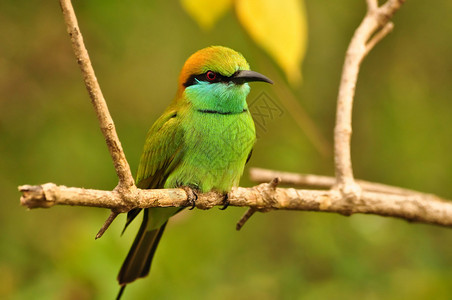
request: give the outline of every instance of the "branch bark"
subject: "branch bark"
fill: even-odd
[[[446,226],[452,226],[452,201],[446,201],[432,195],[401,195],[363,191],[359,201],[351,203],[336,190],[306,190],[290,188],[277,188],[271,183],[265,183],[249,188],[234,188],[229,195],[230,206],[249,207],[254,210],[264,212],[278,209],[340,213],[347,216],[357,213],[372,214],[399,218],[411,221]],[[130,199],[124,199],[124,195],[116,191],[107,191],[58,186],[52,183],[39,186],[22,186],[18,188],[22,193],[21,204],[30,208],[42,207],[47,208],[57,205],[70,205],[100,207],[125,211],[131,208],[126,203],[134,203],[133,208],[164,207],[186,207],[191,205],[187,199],[187,193],[182,189],[164,189],[146,190],[138,189],[134,192],[129,194]],[[223,195],[213,192],[198,195],[196,207],[200,209],[209,209],[215,206],[223,206]]]
[[[344,197],[356,199],[360,198],[361,187],[355,183],[352,166],[350,145],[352,130],[352,111],[354,94],[361,62],[373,47],[385,36],[389,33],[393,26],[390,20],[393,15],[400,7],[405,0],[389,0],[379,8],[377,0],[367,0],[367,12],[363,20],[355,32],[347,50],[341,77],[337,102],[336,123],[334,134],[334,154],[335,163],[336,183],[335,187],[342,193]]]
[[[310,174],[303,174],[270,170],[259,168],[250,168],[250,179],[255,182],[263,183],[271,180],[276,177],[280,178],[281,180],[280,184],[306,188],[321,189],[330,189],[334,187],[336,183],[336,177],[323,176]],[[416,195],[429,198],[433,195],[409,189],[387,185],[386,184],[371,182],[363,180],[355,179],[355,182],[364,190],[372,192],[401,195]]]
[[[252,178],[257,181],[271,181],[249,188],[234,188],[229,195],[230,206],[245,206],[250,208],[236,227],[240,228],[257,210],[263,212],[276,209],[330,212],[346,215],[357,213],[373,214],[444,226],[452,226],[452,203],[436,196],[405,189],[354,179],[350,151],[352,105],[357,78],[362,60],[377,43],[393,29],[389,19],[402,6],[403,0],[389,0],[379,7],[377,0],[366,0],[368,9],[367,13],[354,35],[347,51],[338,95],[337,114],[334,139],[335,163],[336,177],[297,174],[257,169],[251,171]],[[63,13],[76,57],[108,147],[119,179],[118,186],[112,191],[107,191],[60,186],[51,183],[35,186],[25,185],[18,188],[22,194],[21,204],[29,208],[47,208],[57,205],[74,205],[107,208],[112,210],[112,214],[99,233],[101,235],[119,212],[126,212],[133,208],[189,206],[188,196],[183,189],[169,189],[147,190],[137,189],[106,104],[93,70],[70,0],[60,0]],[[199,195],[196,206],[201,209],[208,209],[217,205],[223,206],[223,196],[213,192]],[[312,190],[275,187],[280,180],[282,183],[313,187],[318,190]]]
[[[108,148],[113,161],[116,172],[119,179],[118,188],[126,190],[133,188],[135,185],[133,177],[127,160],[118,137],[113,120],[109,112],[108,107],[104,98],[93,68],[79,28],[76,16],[72,4],[70,0],[60,0],[60,4],[66,25],[68,34],[70,35],[73,50],[82,73],[85,85],[88,92],[99,122],[100,128],[103,134]]]

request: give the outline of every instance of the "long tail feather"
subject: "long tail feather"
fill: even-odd
[[[145,276],[149,273],[153,256],[164,230],[166,223],[163,224],[160,228],[153,230],[147,230],[149,220],[147,208],[145,209],[142,223],[136,237],[128,254],[121,268],[117,278],[121,287],[141,277]]]

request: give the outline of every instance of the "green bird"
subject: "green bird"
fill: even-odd
[[[249,158],[256,139],[255,126],[247,105],[246,98],[250,91],[248,82],[257,81],[272,83],[270,79],[259,73],[250,70],[249,65],[241,54],[229,48],[218,46],[211,46],[198,51],[188,58],[181,71],[176,97],[150,129],[147,135],[136,179],[137,187],[144,189],[173,188],[183,187],[194,193],[214,191],[224,194],[227,202],[227,194],[233,186],[238,186],[245,164]],[[145,277],[149,273],[153,256],[169,218],[181,210],[181,208],[144,208],[143,220],[132,246],[119,272],[118,279],[121,289],[117,299],[119,299],[126,285],[141,277]],[[128,213],[126,228],[141,210],[135,209]]]

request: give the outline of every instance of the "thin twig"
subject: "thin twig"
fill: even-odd
[[[383,38],[393,30],[394,26],[392,22],[389,22],[380,30],[367,42],[366,46],[366,50],[365,55],[373,49],[376,44],[380,42]]]
[[[258,209],[254,208],[256,207],[250,207],[238,222],[236,225],[236,230],[239,231],[244,225]],[[273,197],[271,196],[275,193],[277,185],[281,182],[281,178],[280,178],[276,176],[272,178],[268,184],[268,189],[271,193],[266,197],[271,198]],[[276,202],[276,200],[270,200],[269,203],[274,202]],[[261,209],[263,212],[268,210],[268,208],[266,209]]]
[[[249,208],[242,217],[237,223],[236,225],[236,229],[238,232],[251,217],[257,210],[254,208]]]
[[[103,225],[96,235],[95,238],[96,239],[100,238],[105,232],[109,227],[111,224],[119,214],[120,213],[113,210],[112,210],[109,216],[106,221],[105,221]]]

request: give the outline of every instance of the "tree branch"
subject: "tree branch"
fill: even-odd
[[[77,19],[72,5],[71,0],[60,0],[60,4],[66,25],[68,34],[70,35],[73,50],[82,73],[85,85],[90,97],[93,106],[103,135],[105,140],[117,174],[119,182],[115,189],[124,194],[130,193],[136,189],[135,183],[128,162],[126,158],[116,131],[114,123],[103,95],[90,60],[88,52],[84,44],[83,37],[79,28]],[[100,238],[114,220],[120,211],[113,208],[112,212],[96,236],[96,239]]]
[[[234,188],[229,195],[230,206],[249,207],[255,211],[284,210],[296,210],[339,213],[347,216],[357,213],[372,214],[400,218],[410,221],[433,224],[443,226],[452,226],[452,202],[443,200],[433,195],[400,195],[363,191],[360,199],[356,202],[350,202],[335,190],[304,190],[289,188],[277,188],[271,183],[265,183],[249,188]],[[134,203],[134,208],[162,207],[185,207],[191,205],[187,199],[187,195],[183,189],[162,189],[146,190],[138,189],[128,194],[130,198],[126,199],[118,191],[107,191],[58,186],[52,183],[48,183],[40,186],[22,186],[18,188],[22,193],[21,204],[30,208],[42,207],[47,208],[57,205],[71,205],[110,208],[126,211],[130,208],[128,203]],[[209,209],[215,206],[223,206],[223,195],[214,192],[199,194],[196,207],[200,209]]]
[[[85,84],[98,119],[101,130],[103,134],[113,161],[116,172],[119,179],[118,188],[127,190],[135,187],[133,177],[127,160],[124,153],[111,116],[99,85],[86,48],[80,31],[75,13],[70,0],[59,0],[66,25],[68,34],[70,35],[73,50],[82,73]]]
[[[333,188],[336,183],[336,178],[332,177],[309,174],[303,174],[270,170],[258,168],[250,168],[250,179],[255,182],[261,183],[270,181],[273,178],[277,177],[281,179],[280,184],[298,187],[320,189],[328,189]],[[400,195],[416,195],[424,197],[431,197],[432,195],[409,189],[372,182],[356,179],[355,182],[360,185],[362,189],[367,191],[381,193]]]
[[[352,130],[352,111],[354,94],[361,62],[369,52],[392,28],[390,22],[390,18],[400,7],[405,0],[389,0],[379,8],[377,0],[367,0],[367,11],[366,15],[354,34],[347,50],[341,78],[337,102],[336,121],[334,136],[334,152],[336,180],[336,188],[347,198],[359,198],[361,191],[360,186],[355,183],[353,174],[350,145]]]

